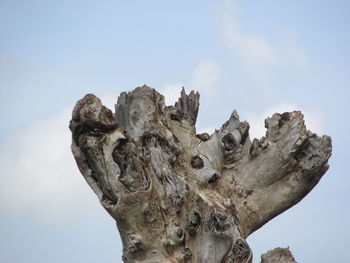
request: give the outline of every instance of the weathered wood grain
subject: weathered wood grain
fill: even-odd
[[[267,136],[251,140],[249,136],[249,123],[240,121],[236,110],[232,113],[228,121],[212,134],[196,134],[195,125],[199,107],[199,94],[192,91],[188,94],[183,90],[179,99],[174,106],[166,106],[162,95],[145,85],[119,96],[114,113],[102,105],[100,100],[90,93],[76,103],[70,124],[72,135],[72,151],[82,175],[98,197],[102,205],[116,221],[123,245],[123,261],[144,263],[169,262],[201,262],[205,263],[252,262],[252,254],[245,238],[273,218],[298,202],[316,185],[328,168],[328,160],[331,154],[331,139],[327,136],[320,137],[305,128],[302,112],[297,111],[278,114],[266,119]]]

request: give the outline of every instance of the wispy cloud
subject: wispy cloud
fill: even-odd
[[[287,102],[281,102],[280,104],[272,106],[268,108],[262,112],[248,115],[247,119],[250,125],[250,138],[260,138],[265,135],[266,130],[264,127],[264,121],[267,117],[271,117],[274,113],[278,113],[289,112],[296,110],[301,110],[304,116],[305,124],[307,128],[313,132],[317,133],[318,135],[322,135],[325,133],[326,121],[326,114],[323,110],[317,109],[303,109],[291,103]]]
[[[234,6],[233,2],[227,2],[227,7],[225,13],[224,11],[222,27],[225,43],[229,50],[237,55],[240,59],[243,66],[256,76],[260,78],[264,77],[268,68],[276,64],[277,60],[276,53],[271,44],[265,39],[256,35],[249,33],[244,31],[239,23],[235,19],[234,15],[231,14],[234,12]]]
[[[198,91],[202,95],[207,98],[215,96],[218,86],[220,79],[221,71],[219,66],[213,61],[209,60],[206,60],[201,62],[196,66],[191,74],[187,83],[179,84],[181,83],[170,83],[165,85],[160,91],[165,97],[166,105],[173,105],[180,95],[181,89],[184,86],[188,92],[190,90]]]
[[[292,30],[285,30],[287,37],[280,40],[277,44],[270,41],[265,37],[252,32],[247,32],[239,22],[236,15],[237,9],[234,1],[225,1],[225,6],[222,15],[222,31],[225,43],[229,51],[237,56],[245,69],[249,71],[251,75],[259,81],[268,81],[271,70],[276,68],[291,67],[301,70],[307,69],[308,65],[307,59],[303,52],[297,45],[297,33]]]
[[[200,63],[199,64],[194,70],[192,74],[192,77],[189,83],[189,89],[192,89],[198,91],[202,94],[208,97],[211,96],[215,95],[216,92],[218,88],[218,86],[220,79],[221,71],[219,67],[215,62],[208,60]]]
[[[178,99],[179,98],[182,87],[186,85],[178,83],[170,83],[170,84],[163,85],[165,86],[160,90],[160,92],[163,96],[164,94],[166,106],[167,105],[174,105],[175,103]]]
[[[97,199],[84,181],[76,165],[70,150],[71,136],[68,127],[68,123],[70,119],[70,110],[65,110],[48,118],[36,120],[16,134],[6,143],[0,146],[0,206],[2,211],[29,216],[30,215],[40,220],[51,221],[56,221],[64,219],[70,220],[74,218],[74,214],[83,213],[91,215],[99,209],[98,203]]]

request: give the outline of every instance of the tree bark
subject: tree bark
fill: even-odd
[[[289,249],[290,248],[276,248],[274,249],[269,251],[261,256],[261,263],[296,263],[296,262],[292,254]]]
[[[232,113],[228,121],[212,134],[196,134],[195,126],[199,105],[199,94],[192,91],[187,95],[182,89],[181,96],[174,106],[165,106],[163,95],[146,86],[119,95],[114,114],[102,105],[100,99],[91,94],[78,101],[73,111],[70,127],[72,134],[72,151],[82,175],[98,197],[102,205],[116,221],[123,245],[123,261],[144,263],[167,262],[201,262],[205,263],[252,262],[252,253],[245,239],[253,232],[273,218],[298,202],[316,185],[328,168],[327,162],[331,154],[331,139],[327,136],[319,137],[305,128],[302,112],[297,111],[275,115],[265,120],[266,136],[259,139],[250,140],[248,122],[241,122],[236,111]]]

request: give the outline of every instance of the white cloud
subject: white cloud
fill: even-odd
[[[276,63],[276,55],[274,50],[270,43],[264,39],[252,34],[247,33],[242,30],[240,25],[234,21],[232,17],[227,14],[225,14],[223,21],[223,31],[225,40],[229,50],[238,55],[241,61],[246,68],[255,75],[262,77],[265,73],[268,68]]]
[[[112,111],[113,113],[115,110],[115,105],[117,102],[119,94],[118,95],[111,93],[107,93],[109,94],[102,95],[100,98],[102,102],[102,104]]]
[[[311,130],[319,135],[323,135],[325,131],[326,118],[326,114],[323,110],[315,109],[303,109],[291,103],[287,102],[283,102],[279,104],[268,108],[261,113],[255,113],[249,114],[247,119],[250,125],[250,138],[259,138],[265,135],[266,130],[264,127],[264,120],[268,117],[272,116],[274,113],[278,113],[289,112],[296,110],[301,110],[304,115],[304,118],[307,129]]]
[[[44,119],[36,120],[16,134],[5,144],[0,146],[0,206],[3,211],[8,211],[12,213],[19,213],[33,216],[37,218],[52,221],[57,221],[66,218],[71,219],[74,214],[83,213],[87,213],[90,215],[96,212],[98,208],[98,200],[85,182],[76,165],[70,150],[71,136],[68,126],[70,118],[70,110],[65,110],[58,114]]]
[[[181,90],[184,85],[180,84],[167,84],[161,89],[160,93],[165,96],[165,101],[166,105],[174,105],[180,96]]]
[[[64,111],[59,114],[45,119],[37,120],[12,137],[6,144],[1,146],[0,151],[0,157],[1,190],[0,197],[1,206],[10,211],[35,214],[42,216],[58,216],[64,211],[72,210],[76,204],[82,205],[81,201],[77,203],[76,197],[81,198],[81,194],[85,194],[83,181],[79,174],[70,151],[70,136],[68,128],[69,115],[69,111]],[[89,195],[83,196],[89,199]]]
[[[309,63],[302,49],[298,45],[298,34],[295,29],[291,28],[286,28],[283,30],[285,34],[282,43],[276,46],[279,59],[279,65],[287,67],[293,67],[303,71],[307,70],[309,67]]]
[[[191,75],[188,83],[182,84],[178,83],[174,83],[166,84],[160,91],[165,97],[165,101],[167,105],[173,105],[179,98],[182,87],[186,87],[185,88],[188,93],[191,90],[198,91],[202,95],[208,98],[215,96],[219,84],[221,71],[218,65],[214,62],[210,60],[206,60],[199,63],[193,71]]]
[[[215,62],[207,60],[200,63],[193,71],[191,80],[189,83],[189,88],[199,92],[207,97],[215,95],[215,91],[217,90],[220,77],[221,71],[219,67]]]
[[[325,134],[326,130],[327,115],[325,111],[321,109],[307,109],[309,110],[302,111],[304,115],[305,122],[307,129],[312,131],[320,136]]]
[[[278,67],[291,67],[300,70],[307,70],[308,64],[306,57],[301,49],[296,45],[297,33],[292,30],[286,30],[287,37],[279,42],[282,44],[275,44],[262,36],[260,36],[251,32],[246,32],[234,15],[237,9],[235,5],[234,1],[226,1],[222,17],[222,30],[225,43],[230,51],[234,54],[238,56],[243,67],[245,67],[258,81],[267,81],[271,69]]]
[[[199,129],[197,131],[198,134],[202,133],[206,133],[210,134],[214,133],[217,128],[218,130],[218,127],[199,127]]]

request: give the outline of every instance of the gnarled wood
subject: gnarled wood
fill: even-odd
[[[296,263],[296,262],[292,254],[289,249],[290,248],[276,248],[274,249],[269,251],[261,256],[261,263]]]
[[[72,150],[78,166],[87,182],[97,195],[102,205],[116,221],[123,244],[123,262],[201,262],[205,263],[232,262],[252,262],[252,253],[245,240],[247,236],[276,216],[300,201],[318,182],[328,168],[327,162],[331,154],[331,138],[326,136],[319,137],[305,128],[303,116],[299,111],[274,115],[266,120],[267,133],[265,137],[251,141],[249,135],[249,123],[240,121],[236,110],[226,123],[212,134],[196,134],[195,126],[199,105],[199,94],[192,91],[188,96],[182,89],[181,96],[174,106],[166,106],[162,95],[147,86],[143,86],[128,93],[121,94],[116,105],[114,114],[102,105],[100,100],[93,95],[87,95],[75,105],[70,126],[73,137]]]

